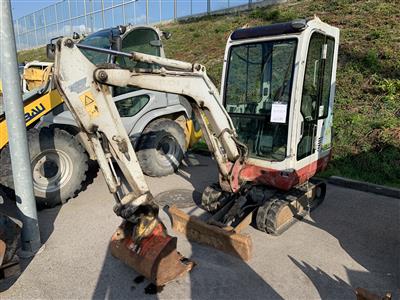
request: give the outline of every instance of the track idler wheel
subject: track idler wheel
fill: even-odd
[[[156,285],[160,286],[169,282],[191,270],[194,266],[193,262],[184,257],[176,250],[177,246],[177,238],[169,236],[161,222],[157,225],[151,234],[142,239],[139,243],[135,243],[132,238],[133,229],[134,227],[131,223],[124,221],[119,227],[112,237],[110,245],[112,255],[122,261]]]

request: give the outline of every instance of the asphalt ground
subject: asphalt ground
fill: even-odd
[[[247,263],[218,251],[186,240],[183,235],[178,235],[178,251],[198,264],[191,273],[168,284],[158,294],[146,294],[145,289],[150,282],[136,283],[137,273],[111,256],[108,246],[110,238],[121,220],[112,212],[113,201],[100,172],[94,171],[84,191],[64,205],[39,212],[41,236],[46,248],[32,259],[20,261],[24,271],[19,276],[0,282],[0,299],[31,299],[35,298],[56,299],[128,299],[145,298],[180,299],[355,299],[354,288],[362,287],[381,295],[388,291],[393,292],[393,299],[399,299],[399,290],[400,200],[340,187],[328,184],[326,199],[320,207],[304,220],[297,223],[280,237],[270,236],[251,227],[244,231],[252,236],[253,244],[253,258]],[[146,178],[154,195],[173,189],[189,189],[197,199],[205,186],[217,180],[216,164],[208,157],[196,155],[188,159],[187,164],[176,174],[161,178]],[[163,210],[160,215],[169,228],[171,222]],[[199,214],[199,209],[193,205],[186,210]]]

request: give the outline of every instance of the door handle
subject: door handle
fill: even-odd
[[[301,129],[300,136],[302,137],[304,133],[304,121],[302,121],[301,124]]]

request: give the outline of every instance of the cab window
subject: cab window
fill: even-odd
[[[139,52],[156,56],[160,56],[161,51],[160,46],[155,45],[154,41],[159,41],[159,37],[157,33],[152,29],[146,28],[139,28],[130,32],[123,38],[122,45],[122,52]],[[140,62],[136,62],[124,57],[117,57],[116,61],[121,67],[126,68],[142,68],[144,69],[157,68],[158,66],[151,64]],[[116,96],[130,92],[138,90],[137,88],[131,87],[115,87],[113,90],[113,96]]]
[[[240,140],[248,146],[250,157],[256,157],[274,161],[284,160],[286,156],[288,128],[287,117],[289,110],[297,40],[293,39],[244,44],[232,47],[230,51],[225,90],[225,106],[233,121]],[[275,108],[283,109],[278,120]]]
[[[110,42],[109,38],[110,34],[110,30],[108,29],[106,30],[102,30],[98,32],[92,34],[80,42],[80,44],[106,49],[110,49]],[[106,63],[108,60],[109,55],[105,53],[101,53],[99,52],[82,49],[81,48],[82,53],[94,64],[99,64]]]

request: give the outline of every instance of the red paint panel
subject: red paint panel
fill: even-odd
[[[270,186],[283,190],[288,190],[296,185],[304,183],[312,177],[318,172],[325,169],[330,159],[330,154],[298,170],[294,170],[293,172],[289,172],[268,168],[264,168],[259,166],[248,164],[239,169],[234,167],[232,174],[234,174],[234,189],[238,185],[239,181],[253,182]]]

